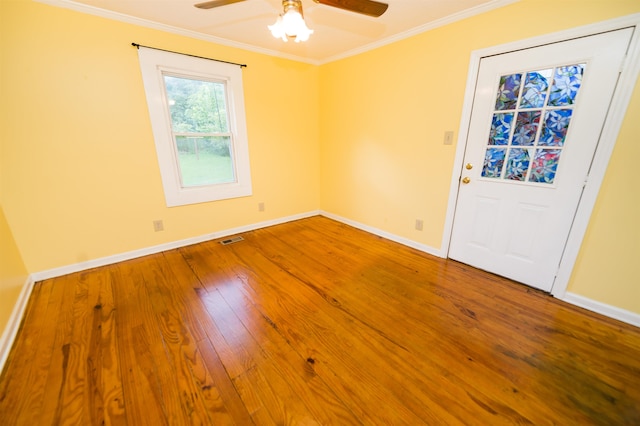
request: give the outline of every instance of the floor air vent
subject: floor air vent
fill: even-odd
[[[238,236],[230,238],[220,241],[220,244],[225,245],[227,245],[242,241],[244,240],[244,238],[240,236]]]

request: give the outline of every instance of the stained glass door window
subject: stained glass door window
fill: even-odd
[[[487,178],[533,183],[553,184],[559,163],[586,65],[582,63],[500,76],[481,176]]]

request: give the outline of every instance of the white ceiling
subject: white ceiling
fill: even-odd
[[[445,24],[512,3],[516,0],[381,0],[389,4],[388,10],[378,19],[328,6],[318,4],[310,0],[302,0],[304,16],[308,26],[315,31],[307,42],[297,43],[274,38],[267,29],[282,11],[282,0],[249,0],[206,10],[195,8],[194,4],[205,0],[37,0],[45,3],[119,20],[187,35],[227,45],[235,46],[310,63],[321,64],[380,46]]]

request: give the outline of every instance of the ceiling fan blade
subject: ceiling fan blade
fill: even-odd
[[[387,10],[388,4],[371,0],[314,0],[314,2],[325,5],[331,6],[350,11],[374,17],[379,17]]]
[[[244,1],[246,0],[211,0],[213,1],[202,2],[204,3],[200,3],[193,5],[197,8],[204,9],[209,9],[234,3]]]

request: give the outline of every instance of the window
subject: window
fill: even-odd
[[[241,68],[236,65],[146,48],[139,47],[139,58],[167,206],[175,206],[247,196],[252,193],[245,119]]]

